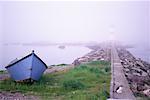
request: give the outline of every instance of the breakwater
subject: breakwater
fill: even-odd
[[[73,64],[75,65],[79,65],[85,63],[93,61],[110,61],[111,59],[111,49],[108,45],[107,47],[105,46],[88,46],[88,48],[92,49],[92,51],[85,55],[74,60]]]
[[[150,64],[147,62],[142,60],[142,59],[134,57],[130,52],[123,47],[122,46],[118,46],[117,49],[118,55],[120,59],[120,61],[123,67],[123,71],[131,89],[136,97],[146,97],[150,98]],[[100,60],[106,61],[110,61],[111,59],[111,46],[93,46],[88,48],[92,49],[93,50],[84,56],[76,59],[73,63],[74,65],[78,65],[92,61],[102,61]]]
[[[125,75],[127,79],[129,84],[130,84],[130,87],[134,94],[134,95],[139,96],[146,96],[150,97],[150,64],[148,62],[141,60],[143,59],[138,58],[138,59],[133,56],[130,52],[123,48],[119,48],[119,46],[117,50],[120,60],[121,58],[121,63],[123,66],[123,70]]]

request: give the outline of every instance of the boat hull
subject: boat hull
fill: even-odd
[[[35,80],[35,81],[39,80],[43,73],[46,69],[47,68],[46,64],[42,62],[42,60],[33,53],[34,54],[29,55],[23,59],[14,64],[10,65],[11,66],[7,67],[6,68],[10,74],[11,78],[16,81],[31,80]]]

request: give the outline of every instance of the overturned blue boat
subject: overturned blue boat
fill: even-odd
[[[19,60],[17,60],[11,63],[7,66],[5,67],[8,71],[12,79],[16,81],[27,81],[31,82],[39,80],[43,73],[47,68],[47,66],[34,52],[33,50],[32,53],[26,56]]]

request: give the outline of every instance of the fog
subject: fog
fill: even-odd
[[[0,32],[1,42],[7,43],[16,42],[35,42],[39,41],[54,42],[84,42],[95,41],[99,42],[109,40],[110,34],[114,35],[115,40],[124,42],[125,43],[136,44],[148,46],[148,42],[150,37],[149,34],[149,21],[150,23],[149,16],[149,1],[126,1],[122,2],[117,1],[109,2],[99,1],[91,2],[93,1],[87,2],[68,2],[70,1],[63,2],[59,1],[55,2],[52,1],[48,2],[0,2]]]

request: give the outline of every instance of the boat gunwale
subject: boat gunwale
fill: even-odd
[[[6,66],[5,68],[7,68],[11,67],[11,66],[16,64],[21,61],[27,58],[32,55],[33,55],[37,58],[45,65],[46,69],[48,68],[46,64],[33,52],[32,53],[22,58],[15,62],[11,64]]]

